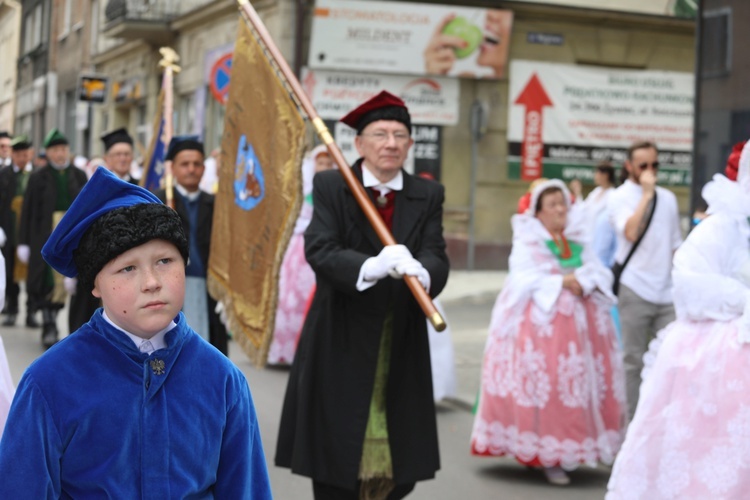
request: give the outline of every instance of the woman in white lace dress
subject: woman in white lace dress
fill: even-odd
[[[282,263],[279,276],[279,292],[274,331],[268,354],[268,363],[275,365],[291,364],[294,358],[298,341],[307,312],[311,295],[315,287],[315,274],[304,256],[304,232],[311,220],[313,211],[312,188],[313,177],[317,172],[333,168],[333,163],[324,145],[318,145],[306,156],[301,167],[303,183],[304,200]]]
[[[565,485],[570,481],[565,472],[583,463],[594,467],[599,461],[611,463],[621,443],[624,423],[624,378],[610,308],[614,301],[611,272],[601,264],[588,246],[588,230],[583,212],[570,206],[570,196],[563,182],[551,180],[534,187],[530,206],[526,213],[513,216],[513,247],[509,263],[510,273],[494,307],[482,369],[482,388],[471,440],[472,453],[479,455],[511,455],[525,465],[543,467],[549,482]]]
[[[746,499],[750,493],[750,275],[750,154],[748,142],[742,152],[736,183],[719,174],[703,188],[703,197],[709,205],[709,216],[695,228],[675,254],[673,274],[676,321],[660,332],[646,355],[639,402],[620,454],[617,458],[609,484],[608,500],[625,499]]]

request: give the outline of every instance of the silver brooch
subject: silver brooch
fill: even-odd
[[[149,363],[152,370],[155,375],[161,375],[165,373],[165,364],[163,360],[158,359],[154,359],[149,362]]]

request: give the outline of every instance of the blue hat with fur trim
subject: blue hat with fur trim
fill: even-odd
[[[161,239],[174,243],[187,263],[188,245],[180,217],[174,210],[166,206],[153,194],[143,188],[121,180],[104,168],[99,167],[75,199],[42,248],[42,255],[46,262],[61,274],[70,277],[78,276],[80,282],[89,289],[93,289],[95,277],[107,263],[126,251],[154,239]]]

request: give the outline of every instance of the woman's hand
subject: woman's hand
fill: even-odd
[[[425,64],[425,70],[427,74],[447,74],[452,68],[456,58],[454,48],[464,48],[468,45],[464,39],[457,36],[443,34],[442,32],[446,25],[455,18],[455,14],[449,14],[442,19],[436,28],[430,40],[423,53]]]
[[[581,286],[573,273],[563,276],[563,288],[567,289],[577,296],[583,296],[583,290]]]

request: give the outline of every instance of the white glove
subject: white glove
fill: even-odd
[[[69,295],[75,295],[77,288],[77,278],[64,277],[63,283],[64,287],[64,288]]]
[[[5,245],[7,242],[7,238],[6,234],[2,228],[0,228],[0,248],[5,246]]]
[[[27,245],[19,245],[17,248],[17,256],[20,262],[24,264],[28,264],[30,256],[30,247]]]
[[[227,317],[226,310],[224,305],[222,301],[217,301],[217,304],[215,308],[215,313],[219,315],[219,318],[222,324],[226,327],[228,326],[227,323]]]
[[[413,276],[417,278],[425,290],[429,292],[431,281],[429,273],[420,262],[412,258],[408,260],[403,261],[396,266],[396,271],[401,275]]]
[[[401,262],[406,261],[412,258],[410,251],[403,245],[386,245],[377,256],[368,258],[364,263],[362,268],[364,280],[369,282],[376,281],[386,277],[390,274],[395,277],[400,277],[400,274],[395,271],[396,266]]]

